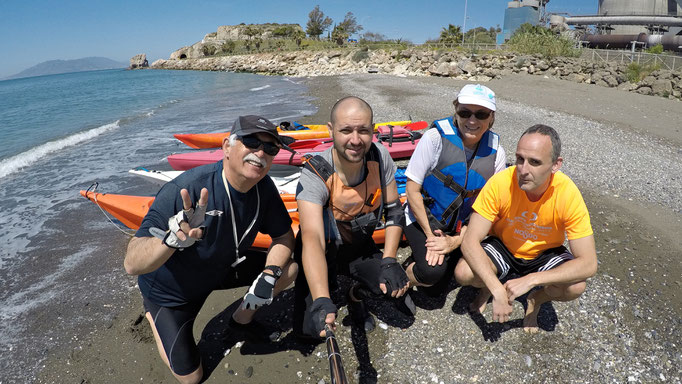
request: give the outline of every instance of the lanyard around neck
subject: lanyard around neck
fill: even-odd
[[[235,244],[235,251],[236,259],[231,265],[231,267],[235,267],[246,259],[246,256],[239,257],[239,247],[241,243],[246,237],[249,233],[255,224],[257,220],[259,214],[260,204],[260,198],[258,186],[256,183],[257,205],[256,212],[253,219],[248,227],[245,231],[240,239],[238,239],[236,223],[236,218],[233,207],[229,186],[229,184],[226,179],[224,170],[223,169],[222,176],[223,181],[228,197],[232,222],[233,235]]]

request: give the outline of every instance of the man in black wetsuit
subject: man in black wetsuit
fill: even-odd
[[[270,304],[272,298],[294,281],[298,268],[291,258],[294,242],[291,220],[274,184],[267,174],[274,157],[285,144],[274,124],[264,118],[256,116],[240,116],[234,124],[229,138],[223,141],[224,158],[218,162],[189,170],[162,187],[134,238],[130,241],[124,263],[127,272],[138,277],[147,318],[154,334],[161,357],[181,383],[198,383],[203,377],[200,355],[192,333],[193,323],[206,298],[213,290],[250,286],[241,304],[231,317],[230,328],[255,334],[261,330],[252,319],[258,307]],[[258,232],[270,235],[273,242],[267,253],[248,251]]]

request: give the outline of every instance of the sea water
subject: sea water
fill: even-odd
[[[142,166],[149,169],[169,170],[166,155],[192,150],[172,137],[175,133],[202,133],[227,131],[239,115],[257,114],[276,122],[293,120],[315,112],[304,86],[296,79],[218,72],[139,70],[105,70],[0,81],[0,238],[0,382],[32,382],[47,353],[78,344],[78,338],[116,317],[118,299],[125,297],[134,286],[134,280],[126,276],[121,265],[129,236],[119,222],[110,222],[96,206],[79,195],[79,191],[97,183],[99,192],[152,196],[159,188],[129,174],[127,170]]]

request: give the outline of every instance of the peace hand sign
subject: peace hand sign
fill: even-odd
[[[181,241],[187,240],[187,235],[192,238],[197,239],[201,239],[203,236],[203,227],[200,226],[204,221],[208,196],[208,190],[204,187],[201,191],[200,198],[195,208],[192,208],[192,202],[189,193],[186,189],[182,189],[180,192],[183,202],[183,212],[185,220],[178,221],[179,231],[175,233]],[[179,212],[175,217],[176,217],[181,213]]]
[[[192,202],[188,191],[185,188],[180,191],[183,203],[183,210],[170,218],[168,222],[169,231],[163,234],[163,241],[167,246],[181,250],[190,246],[203,237],[203,227],[200,225],[203,224],[208,200],[208,190],[203,188],[200,194],[200,198],[195,208],[192,208]],[[157,228],[149,229],[155,236],[159,237]],[[153,232],[150,230],[157,230]]]

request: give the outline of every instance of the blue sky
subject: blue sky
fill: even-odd
[[[182,1],[176,0],[91,0],[87,1],[67,0],[1,0],[0,7],[0,49],[4,58],[0,62],[0,77],[10,75],[46,60],[61,59],[73,59],[91,56],[101,56],[126,62],[137,53],[146,53],[149,61],[168,57],[174,50],[201,40],[205,34],[217,30],[217,26],[243,23],[298,23],[304,28],[310,11],[318,4],[323,12],[337,22],[342,20],[347,11],[352,12],[365,31],[378,32],[390,38],[402,38],[418,43],[437,37],[441,28],[450,23],[462,26],[464,19],[465,0],[407,1],[398,0],[332,1],[318,1],[296,0],[287,2],[270,0],[247,1],[209,0]],[[508,0],[468,0],[466,30],[478,26],[491,27],[503,24],[504,13]],[[551,0],[548,5],[548,12],[565,12],[575,15],[596,13],[598,0]]]

